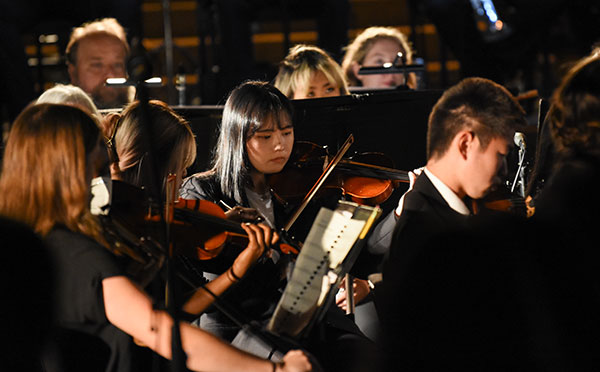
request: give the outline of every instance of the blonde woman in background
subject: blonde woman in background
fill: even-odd
[[[342,69],[350,87],[361,86],[367,88],[393,88],[398,86],[405,85],[412,89],[416,89],[417,85],[416,75],[413,73],[408,73],[408,81],[405,83],[405,77],[403,73],[359,75],[358,72],[361,67],[381,67],[387,63],[391,63],[402,64],[402,61],[395,59],[400,51],[403,55],[405,64],[409,65],[413,63],[413,51],[407,37],[401,32],[395,28],[391,27],[370,27],[361,32],[346,48],[346,52],[342,64]]]
[[[278,73],[273,84],[285,95],[291,99],[298,99],[332,97],[349,94],[347,84],[343,73],[339,64],[324,51],[316,46],[306,45],[297,45],[291,48],[287,56],[280,64]]]

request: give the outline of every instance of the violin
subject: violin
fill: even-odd
[[[473,213],[476,214],[480,213],[484,210],[488,210],[502,212],[510,213],[515,215],[529,218],[535,214],[535,208],[533,205],[533,200],[531,196],[524,198],[518,195],[505,195],[502,193],[497,191],[491,193],[482,199],[473,201],[472,206]]]
[[[348,158],[340,158],[332,172],[322,186],[325,189],[335,188],[341,190],[342,194],[358,204],[374,206],[386,201],[400,182],[409,182],[408,172],[393,168],[393,161],[381,153],[370,152],[358,154]],[[287,201],[306,195],[322,173],[328,164],[330,157],[325,146],[320,146],[310,142],[299,141],[295,144],[289,161],[281,172],[269,176],[268,181],[271,187],[278,196]],[[353,143],[353,135],[349,136],[349,144]]]
[[[225,213],[217,204],[204,200],[192,200],[180,198],[173,206],[171,220],[171,225],[174,230],[173,239],[179,248],[177,253],[200,260],[211,260],[218,256],[229,242],[238,246],[245,247],[248,243],[248,236],[239,223],[227,219]],[[299,254],[298,247],[292,243],[285,243],[280,241],[273,247],[285,254]],[[284,236],[279,240],[286,240]]]
[[[164,221],[168,221],[170,254],[179,254],[196,260],[207,261],[215,259],[222,253],[225,246],[231,246],[235,256],[248,245],[248,236],[239,223],[227,219],[225,214],[219,206],[209,201],[180,199],[174,203],[167,203],[165,214],[161,215],[154,204],[146,198],[144,190],[124,182],[113,180],[109,215],[104,218],[106,226],[110,227],[111,236],[127,237],[128,245],[121,244],[117,246],[128,256],[133,258],[132,262],[140,262],[135,266],[146,268],[152,263],[154,273],[160,268],[168,253],[164,243],[165,237]],[[280,242],[273,247],[285,254],[298,254],[298,247],[290,242],[283,243],[284,237],[280,237]],[[203,267],[210,271],[210,264],[204,264]],[[117,226],[120,231],[114,232]]]
[[[306,142],[298,142],[294,145],[293,154],[281,172],[268,176],[268,181],[275,195],[288,203],[296,201],[298,197],[302,197],[300,204],[282,230],[284,234],[288,234],[292,226],[313,199],[317,193],[325,189],[334,189],[341,192],[342,197],[346,197],[359,204],[368,205],[378,205],[387,199],[399,182],[409,182],[408,172],[394,169],[390,161],[382,165],[359,162],[356,158],[350,159],[343,157],[354,141],[354,137],[351,133],[338,152],[331,160],[325,148]],[[307,233],[313,219],[304,217],[304,226],[296,228],[298,235],[303,236]],[[370,153],[364,157],[383,159],[383,155]],[[340,198],[339,194],[335,199],[336,204]],[[334,200],[320,200],[326,203]]]
[[[167,252],[156,236],[151,235],[144,217],[146,213],[142,207],[143,190],[123,182],[101,178],[97,178],[92,181],[92,213],[97,215],[102,230],[103,236],[111,250],[124,266],[126,272],[142,287],[146,287],[160,270],[167,258]]]

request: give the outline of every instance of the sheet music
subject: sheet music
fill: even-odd
[[[267,328],[268,330],[278,334],[298,335],[308,323],[317,309],[322,305],[332,286],[337,283],[340,266],[363,231],[367,222],[371,223],[380,213],[380,209],[355,205],[351,210],[346,202],[346,208],[339,208],[335,210],[321,208],[305,241],[297,260],[289,282],[273,316]],[[360,208],[370,210],[369,213],[356,213]]]
[[[111,198],[111,194],[112,184],[110,179],[105,177],[97,177],[91,180],[91,193],[92,197],[90,203],[90,210],[93,215],[108,215]]]

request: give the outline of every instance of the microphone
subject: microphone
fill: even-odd
[[[403,53],[399,51],[396,55],[394,59],[391,63],[389,62],[384,63],[382,66],[384,68],[390,68],[395,67],[397,63],[399,60],[401,61],[403,65],[405,65],[405,61]]]
[[[518,167],[513,184],[511,188],[511,192],[514,192],[515,186],[519,183],[519,193],[521,197],[525,198],[525,179],[524,170],[525,166],[524,163],[526,147],[525,138],[524,134],[521,132],[515,132],[513,139],[514,143],[519,147],[519,160]]]
[[[404,54],[400,50],[396,55],[392,63],[387,62],[383,64],[383,68],[390,68],[395,67],[399,59],[402,64],[404,79],[404,86],[406,86],[408,81],[408,70],[404,67],[406,67],[406,58]]]
[[[519,132],[515,132],[513,140],[514,140],[515,145],[517,145],[520,149],[524,150],[526,148],[525,137],[523,133]]]

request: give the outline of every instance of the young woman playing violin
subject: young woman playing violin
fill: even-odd
[[[165,198],[168,175],[175,175],[173,189],[178,191],[187,168],[193,164],[196,154],[196,145],[189,123],[161,101],[150,100],[147,107],[147,115],[152,119],[147,123],[142,122],[142,108],[139,102],[133,102],[126,107],[121,114],[109,117],[108,128],[109,126],[108,147],[112,152],[111,173],[113,179],[121,180],[136,186],[146,186],[148,167],[144,167],[145,151],[142,140],[144,126],[148,131],[149,145],[155,152],[155,159],[157,175],[161,181],[161,197]],[[198,315],[210,305],[214,298],[212,294],[219,296],[242,277],[263,253],[265,248],[277,240],[277,235],[266,224],[253,224],[245,223],[240,225],[248,236],[248,245],[235,257],[230,258],[232,263],[227,271],[196,291],[183,305],[183,310],[188,313]],[[180,230],[173,229],[171,234],[177,234]],[[185,243],[190,243],[194,239],[186,239]],[[180,240],[176,235],[173,240]]]
[[[290,103],[278,90],[264,83],[246,83],[233,91],[225,104],[221,126],[216,148],[214,152],[213,168],[208,172],[196,174],[184,180],[180,193],[183,198],[208,200],[223,206],[227,209],[238,206],[234,213],[244,213],[248,217],[262,217],[265,223],[274,228],[281,223],[283,208],[280,202],[272,196],[266,180],[266,174],[280,172],[290,156],[294,141]],[[285,284],[285,272],[288,261],[286,257],[274,254],[272,258],[257,264],[249,275],[248,280],[242,280],[237,286],[227,293],[226,299],[242,309],[244,314],[255,320],[268,320]],[[215,312],[201,315],[200,323],[202,327],[231,342],[240,329],[220,313]],[[206,277],[212,279],[214,275],[206,273]]]
[[[97,220],[89,211],[90,181],[96,174],[96,158],[100,156],[100,131],[94,119],[76,107],[62,105],[41,104],[27,107],[13,124],[8,137],[0,180],[0,214],[29,225],[44,238],[54,266],[55,279],[55,319],[58,327],[80,333],[110,348],[105,371],[131,371],[136,369],[132,350],[134,337],[164,357],[171,358],[171,330],[173,321],[166,312],[153,309],[152,301],[127,275],[117,262],[101,232]],[[209,334],[183,322],[180,326],[183,349],[187,354],[187,366],[193,370],[232,371],[303,371],[310,370],[310,364],[301,352],[292,352],[284,358],[284,364],[276,365],[235,349]],[[67,351],[58,358],[66,363],[81,356]],[[90,348],[85,356],[88,363],[99,350]],[[48,369],[64,370],[53,360],[49,360]],[[88,370],[102,368],[97,365],[82,368]],[[71,345],[82,351],[83,345]]]
[[[184,180],[180,193],[185,199],[206,199],[221,205],[230,207],[239,206],[255,210],[271,227],[282,228],[289,213],[282,201],[271,190],[267,180],[267,175],[281,171],[289,159],[294,143],[291,103],[278,89],[264,82],[249,81],[242,84],[232,91],[225,105],[219,135],[214,153],[213,168],[207,172],[196,174]],[[323,333],[315,332],[306,346],[309,351],[313,352],[327,371],[350,371],[369,370],[377,353],[376,347],[358,329],[356,325],[337,308],[333,307],[328,312],[322,326]],[[237,307],[248,319],[264,325],[269,320],[286,284],[286,275],[290,258],[275,251],[270,259],[257,263],[240,283],[226,294],[226,299]],[[201,327],[258,355],[268,355],[271,351],[244,334],[237,325],[219,312],[204,313],[199,321]]]

